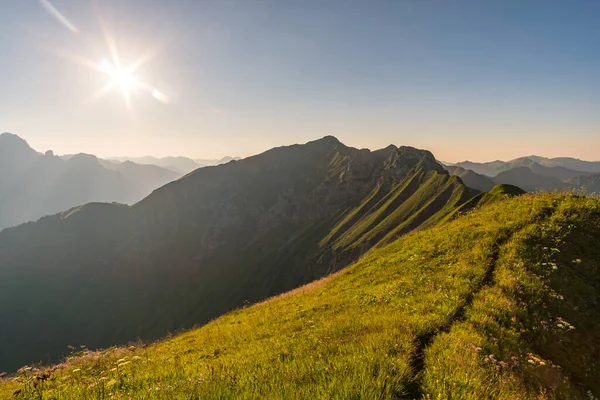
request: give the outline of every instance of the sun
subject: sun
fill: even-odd
[[[96,62],[91,59],[68,51],[57,51],[58,55],[83,66],[99,72],[108,77],[106,84],[93,94],[92,99],[100,97],[112,89],[120,90],[124,98],[126,106],[131,109],[131,94],[138,91],[149,95],[156,100],[163,103],[171,103],[171,98],[147,81],[141,78],[137,72],[138,69],[156,55],[159,47],[156,45],[145,52],[138,58],[133,63],[124,65],[116,46],[115,39],[108,31],[101,20],[100,23],[110,56],[101,59],[100,61]]]
[[[111,62],[105,58],[98,63],[98,69],[106,74],[110,77],[110,80],[103,90],[104,91],[108,90],[113,87],[120,88],[127,102],[129,103],[129,98],[131,91],[137,87],[143,86],[141,82],[136,77],[134,74],[134,68],[124,68]]]

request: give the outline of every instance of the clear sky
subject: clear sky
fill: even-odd
[[[121,0],[5,0],[0,3],[0,130],[19,134],[40,152],[51,148],[57,153],[89,152],[100,156],[179,155],[208,158],[227,155],[246,156],[280,145],[304,142],[330,134],[355,147],[381,148],[390,143],[430,149],[442,161],[509,159],[532,154],[600,160],[600,1],[592,0],[485,0],[372,0],[368,1],[300,0],[191,0],[187,1]],[[151,56],[131,75],[145,87],[118,83],[101,95],[94,95],[108,82],[114,82],[115,74],[89,67],[112,68],[100,63],[113,62],[104,34],[112,37],[124,68],[151,51]],[[130,95],[129,108],[122,89]]]

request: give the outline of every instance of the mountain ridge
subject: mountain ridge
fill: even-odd
[[[31,148],[25,140],[14,134],[5,133],[0,136],[0,229],[39,219],[44,216],[56,213],[89,201],[112,201],[133,203],[148,195],[152,190],[170,181],[177,179],[180,175],[162,168],[135,164],[122,164],[110,163],[90,154],[81,153],[64,157],[56,156],[51,150],[41,154]]]
[[[490,162],[483,162],[481,163],[469,161],[458,162],[450,165],[459,166],[487,176],[492,177],[505,170],[518,166],[524,166],[531,165],[532,163],[536,164],[537,172],[544,175],[557,177],[562,180],[592,173],[600,173],[600,161],[587,161],[566,157],[548,158],[537,156],[526,156],[507,161],[498,160]]]
[[[259,155],[217,166],[199,169],[163,186],[130,207],[117,204],[88,205],[0,232],[0,274],[0,314],[13,321],[13,327],[0,333],[0,347],[6,367],[37,359],[56,359],[70,342],[85,343],[92,349],[137,338],[159,338],[167,332],[206,322],[248,302],[253,303],[320,278],[349,264],[374,246],[392,241],[403,234],[435,224],[474,195],[460,180],[447,174],[430,152],[401,146],[372,151],[347,147],[331,136],[305,144],[275,148]],[[51,317],[66,321],[45,337],[32,336],[32,325]],[[32,320],[10,304],[25,304],[38,319]],[[27,350],[15,354],[10,350],[24,341],[29,342]],[[95,318],[90,320],[85,310],[93,306]],[[68,288],[71,293],[67,301],[59,288]],[[29,291],[37,293],[35,297],[23,297]],[[113,294],[109,299],[102,297],[107,291]],[[45,244],[33,251],[36,242]],[[39,277],[31,281],[30,274]]]

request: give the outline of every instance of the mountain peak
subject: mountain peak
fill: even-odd
[[[3,132],[5,133],[0,134],[0,144],[5,145],[18,146],[22,148],[32,149],[26,141],[17,135],[7,132]]]
[[[68,163],[72,164],[87,165],[93,165],[97,164],[99,165],[98,159],[95,155],[83,153],[78,153],[69,158]]]
[[[319,139],[307,142],[306,145],[330,146],[343,145],[336,137],[329,135],[328,135]]]

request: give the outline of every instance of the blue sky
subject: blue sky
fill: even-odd
[[[55,19],[38,0],[10,0],[2,2],[0,16],[0,130],[19,134],[40,151],[51,149],[58,153],[87,152],[102,156],[135,155],[210,157],[254,154],[274,146],[302,142],[333,134],[349,146],[377,148],[392,144],[428,148],[439,158],[447,161],[506,159],[532,154],[600,160],[600,1],[443,1],[423,0],[367,1],[195,0],[187,1],[117,0],[97,1],[51,0],[51,4],[77,29],[77,34]],[[111,77],[72,61],[75,55],[96,63],[110,55],[99,20],[114,40],[123,64],[128,65],[153,48],[154,56],[138,68],[134,76],[168,96],[168,104],[158,101],[143,90],[132,89],[130,108],[118,87],[92,98]]]

